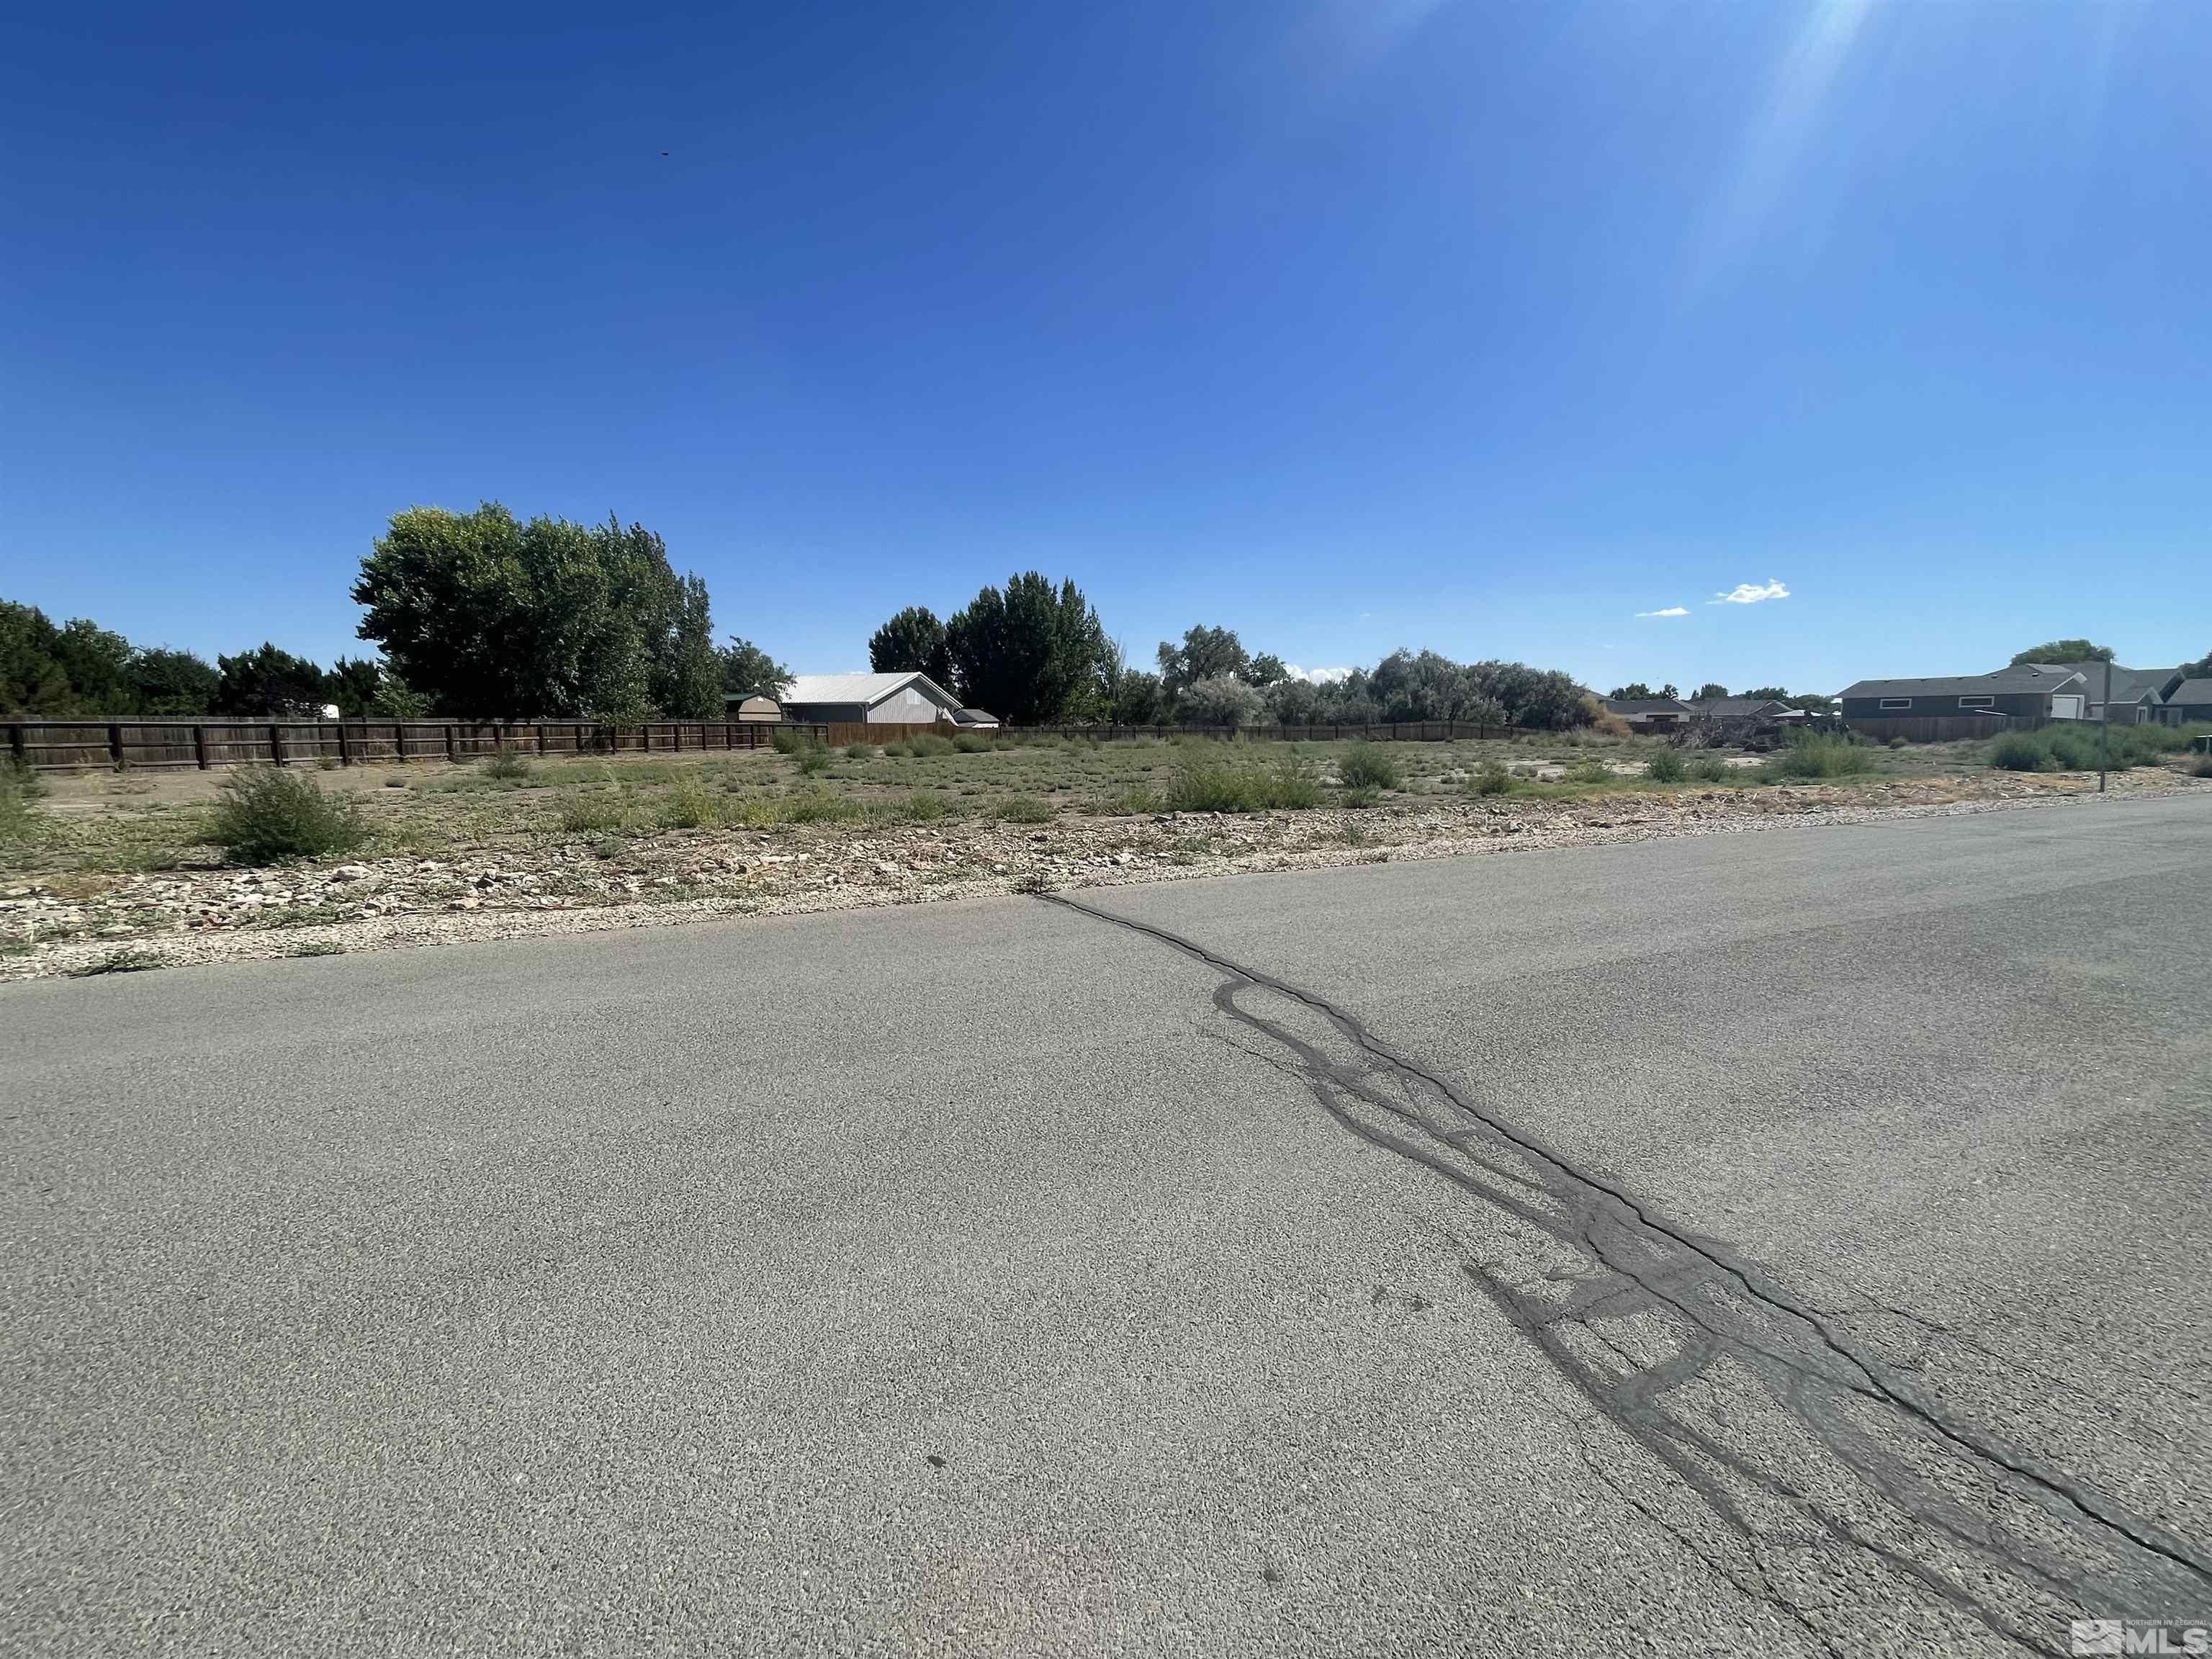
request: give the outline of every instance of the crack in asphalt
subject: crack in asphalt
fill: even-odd
[[[1990,1631],[2023,1645],[2060,1651],[2069,1618],[2171,1611],[2212,1591],[2212,1565],[2179,1537],[1940,1407],[1840,1328],[1844,1318],[1795,1297],[1723,1245],[1668,1222],[1626,1190],[1575,1164],[1374,1036],[1358,1018],[1321,996],[1230,959],[1186,937],[1048,891],[1040,900],[1160,942],[1221,974],[1212,1006],[1254,1041],[1222,1040],[1301,1081],[1343,1130],[1451,1182],[1504,1223],[1515,1244],[1500,1261],[1462,1261],[1464,1274],[1586,1400],[1667,1467],[1727,1528],[1766,1600],[1822,1639],[1835,1607],[1804,1608],[1772,1586],[1759,1555],[1786,1534],[1763,1523],[1772,1514],[1832,1552],[1854,1553]],[[1656,1318],[1674,1342],[1665,1358],[1640,1363],[1596,1324]],[[1889,1306],[1869,1304],[1931,1331],[1944,1328]],[[1291,1017],[1246,1005],[1280,998]]]

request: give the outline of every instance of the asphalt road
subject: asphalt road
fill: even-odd
[[[1030,1653],[1292,1654],[2065,1651],[2072,1617],[2212,1614],[2211,799],[2189,797],[1188,883],[1003,901],[199,969],[0,989],[8,1158],[0,1235],[0,1650],[22,1654]]]

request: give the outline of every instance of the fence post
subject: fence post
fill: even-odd
[[[536,723],[537,746],[538,753],[542,756],[546,752],[546,741],[545,723],[542,720]]]
[[[286,763],[281,726],[270,724],[268,728],[272,764],[282,766]]]
[[[12,758],[19,768],[27,768],[27,747],[24,725],[20,722],[9,726],[9,744]]]
[[[210,769],[210,760],[204,725],[195,724],[191,729],[196,761],[198,769]]]
[[[349,767],[352,763],[346,723],[342,719],[337,725],[337,734],[341,767]]]
[[[126,765],[123,745],[120,723],[109,725],[107,730],[110,757],[112,766],[118,771],[125,769]]]
[[[449,721],[445,727],[445,740],[449,763],[458,764],[459,756],[458,752],[457,729],[454,724]]]
[[[405,744],[405,727],[404,723],[395,721],[393,730],[394,757],[396,762],[403,763],[407,759]]]
[[[652,732],[650,720],[641,725],[643,750],[649,753],[652,749]]]

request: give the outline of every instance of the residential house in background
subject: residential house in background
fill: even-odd
[[[798,723],[951,723],[960,705],[955,696],[918,670],[902,673],[802,674],[795,677],[779,701],[783,721]]]
[[[1802,717],[1789,704],[1777,699],[1742,697],[1724,697],[1691,702],[1688,705],[1691,718],[1698,720],[1753,720],[1764,724]]]
[[[1607,697],[1600,699],[1607,709],[1626,722],[1634,732],[1654,732],[1677,730],[1691,717],[1690,706],[1676,698],[1621,699]]]
[[[2149,717],[2166,724],[2179,725],[2197,722],[2212,722],[2212,678],[2182,678],[2177,672],[2172,675],[2160,699],[2151,709]]]
[[[2065,665],[2021,664],[1983,675],[1904,679],[1861,680],[1841,692],[1841,716],[1852,729],[1879,738],[1901,736],[1914,740],[1949,740],[2004,729],[2003,715],[2039,721],[2086,719],[2087,699],[2086,678],[2079,669]]]
[[[2179,678],[2174,669],[2138,670],[2095,659],[2059,665],[2081,673],[2087,698],[2083,717],[2094,720],[2104,720],[2107,669],[2110,674],[2110,695],[2112,704],[2112,720],[2116,724],[2133,724],[2154,719],[2166,688]]]

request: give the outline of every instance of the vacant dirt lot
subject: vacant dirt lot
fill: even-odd
[[[369,844],[349,860],[243,870],[205,840],[205,819],[223,775],[195,772],[59,776],[0,852],[0,977],[112,970],[237,957],[307,954],[523,933],[667,923],[706,916],[912,902],[1000,891],[1717,831],[2041,801],[2094,789],[2080,775],[1993,774],[1951,750],[1876,750],[1872,774],[1817,781],[1767,781],[1758,757],[1716,756],[1715,776],[1661,783],[1643,775],[1654,744],[1585,735],[1547,740],[1398,745],[1048,743],[935,754],[700,756],[530,762],[520,776],[433,763],[319,773],[319,784],[358,799],[372,830]],[[1316,804],[1294,811],[1177,811],[1194,773],[1223,767],[1289,774]],[[2113,778],[2120,794],[2205,787],[2172,769],[2147,769]],[[1395,777],[1347,787],[1346,763],[1364,759]]]

